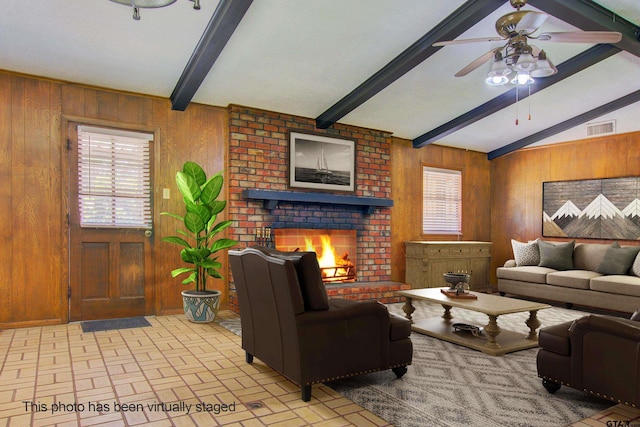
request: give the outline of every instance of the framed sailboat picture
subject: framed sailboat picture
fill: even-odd
[[[351,192],[355,191],[355,141],[328,137],[290,132],[290,166],[289,170],[290,180],[290,187],[307,188],[322,190],[342,191]]]

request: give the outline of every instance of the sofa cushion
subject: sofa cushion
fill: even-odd
[[[596,271],[601,263],[610,245],[594,243],[576,243],[574,248],[573,259],[574,264],[573,268],[580,270]]]
[[[601,263],[596,271],[602,274],[609,275],[620,275],[625,274],[628,272],[640,250],[640,246],[623,247],[625,248],[620,247],[618,243],[614,242],[607,250]]]
[[[559,324],[546,327],[540,330],[539,337],[539,346],[544,349],[561,355],[570,356],[571,352],[570,346],[569,331],[573,321],[565,322]]]
[[[595,291],[640,297],[640,277],[625,275],[604,275],[592,279],[590,282],[590,289]]]
[[[539,239],[538,243],[540,250],[540,261],[539,266],[550,268],[557,270],[569,270],[573,268],[573,253],[575,241],[553,244]]]
[[[556,270],[544,267],[532,266],[523,266],[521,267],[509,267],[511,268],[502,267],[498,268],[496,273],[498,278],[535,283],[546,284],[546,278],[547,274],[555,272]]]
[[[537,240],[526,243],[511,239],[512,248],[514,256],[515,261],[517,266],[538,266],[540,259],[540,255]]]
[[[560,271],[548,274],[546,279],[548,284],[564,287],[580,289],[590,289],[590,281],[592,278],[601,276],[599,273],[591,271],[581,270],[570,270],[566,271]]]

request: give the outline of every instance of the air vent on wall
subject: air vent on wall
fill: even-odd
[[[616,120],[610,120],[610,121],[595,123],[591,123],[586,125],[587,129],[587,136],[598,136],[611,134],[615,134],[615,128]]]

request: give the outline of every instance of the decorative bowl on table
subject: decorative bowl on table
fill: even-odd
[[[469,274],[463,273],[443,273],[444,280],[450,285],[450,290],[455,290],[460,288],[465,289],[465,283],[468,288],[468,283],[470,278]],[[460,287],[456,286],[460,284],[462,285]]]

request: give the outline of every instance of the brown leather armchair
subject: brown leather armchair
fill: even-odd
[[[313,384],[390,368],[400,378],[407,370],[407,365],[411,364],[413,351],[410,337],[410,321],[389,312],[385,306],[375,301],[328,300],[315,252],[280,252],[263,248],[248,248],[229,251],[229,259],[239,302],[242,332],[242,347],[245,351],[247,363],[252,363],[255,356],[302,388],[302,400],[309,401]]]
[[[537,366],[538,374],[543,380],[544,387],[551,393],[555,393],[563,385],[591,393],[603,398],[635,407],[640,406],[640,323],[636,321],[604,315],[587,315],[577,320],[543,328],[539,334],[539,343],[540,349],[537,356]]]

